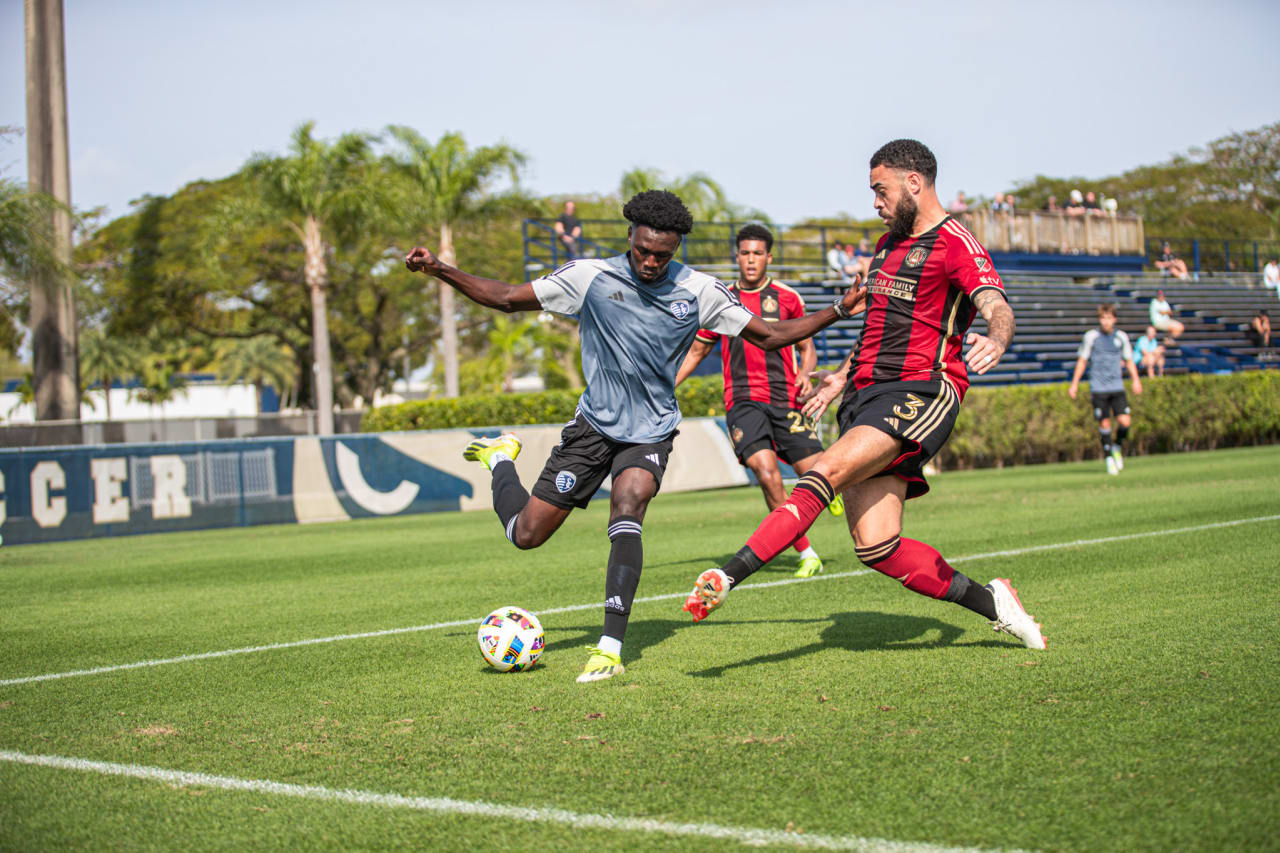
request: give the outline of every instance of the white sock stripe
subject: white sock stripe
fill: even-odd
[[[706,823],[679,823],[642,818],[617,817],[609,814],[580,813],[554,808],[517,806],[439,797],[422,797],[241,778],[162,768],[50,755],[34,755],[0,749],[1,762],[161,782],[172,785],[251,792],[313,800],[406,809],[428,812],[555,824],[581,828],[725,839],[752,846],[777,845],[790,847],[894,853],[949,853],[977,849],[946,847],[925,843],[903,842],[884,839],[788,832],[784,830],[729,826]]]
[[[635,522],[617,522],[608,528],[608,537],[612,539],[619,535],[626,534],[642,535],[642,525]]]
[[[371,631],[238,648],[78,670],[12,678],[0,680],[0,686],[6,686],[203,660],[350,640],[382,637],[461,626],[475,626],[478,620],[472,618],[421,625]],[[1232,527],[1280,520],[1279,514],[1184,527],[1157,530],[1099,538],[1033,546],[1010,550],[947,558],[953,564],[1033,553]],[[798,583],[821,582],[876,573],[870,569],[850,571],[759,583],[749,583],[734,589],[739,590],[761,589]],[[595,609],[601,607],[597,602],[536,610],[534,615],[541,615]],[[687,598],[688,592],[678,592],[633,599],[633,604]]]
[[[506,536],[514,545],[514,529],[519,517],[520,513],[516,513],[508,522],[506,526]]]

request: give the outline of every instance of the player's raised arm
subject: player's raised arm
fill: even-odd
[[[856,283],[829,307],[798,318],[770,323],[754,316],[738,335],[744,339],[768,351],[776,350],[810,337],[841,319],[848,319],[863,311],[866,306],[867,289]]]
[[[424,247],[416,247],[405,258],[406,267],[410,270],[436,277],[447,283],[476,303],[508,313],[540,309],[541,305],[530,282],[515,285],[474,275],[443,263],[434,253]]]

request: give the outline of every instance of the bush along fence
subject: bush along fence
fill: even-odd
[[[1143,395],[1128,394],[1134,420],[1127,449],[1130,454],[1160,453],[1280,442],[1280,371],[1222,375],[1194,374],[1143,380]],[[953,435],[936,459],[939,468],[954,469],[1099,458],[1101,449],[1085,383],[1074,401],[1067,396],[1065,383],[972,388],[966,396]],[[578,392],[558,390],[538,393],[479,395],[446,400],[416,401],[369,411],[361,428],[366,432],[488,427],[564,423],[573,418]],[[719,376],[692,377],[677,390],[681,408],[687,418],[723,415],[723,388]],[[824,420],[833,420],[834,406]]]

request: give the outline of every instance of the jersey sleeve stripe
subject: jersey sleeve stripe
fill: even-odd
[[[970,299],[985,290],[993,290],[998,293],[1003,297],[1005,297],[1005,292],[1002,287],[992,284],[983,284],[973,290],[969,295]]]
[[[948,233],[960,239],[972,255],[983,255],[984,253],[980,245],[972,235],[953,221],[945,224],[942,228]]]

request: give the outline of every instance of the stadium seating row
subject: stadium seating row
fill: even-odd
[[[1160,288],[1187,330],[1166,352],[1166,374],[1273,369],[1280,365],[1246,341],[1245,329],[1258,308],[1274,304],[1275,297],[1252,282],[1235,277],[1209,278],[1194,282],[1178,282],[1157,276],[1096,277],[1079,281],[1067,276],[1005,276],[1006,293],[1017,317],[1018,334],[1001,364],[984,376],[971,376],[975,384],[1006,384],[1061,381],[1069,380],[1083,332],[1096,326],[1096,305],[1107,301],[1116,304],[1118,324],[1135,342],[1148,326],[1150,301]],[[835,324],[817,337],[820,364],[841,362],[861,331],[861,317]],[[825,307],[845,285],[834,281],[811,283],[793,279],[786,282],[802,294],[810,311]],[[978,317],[973,330],[983,332],[983,321]]]

